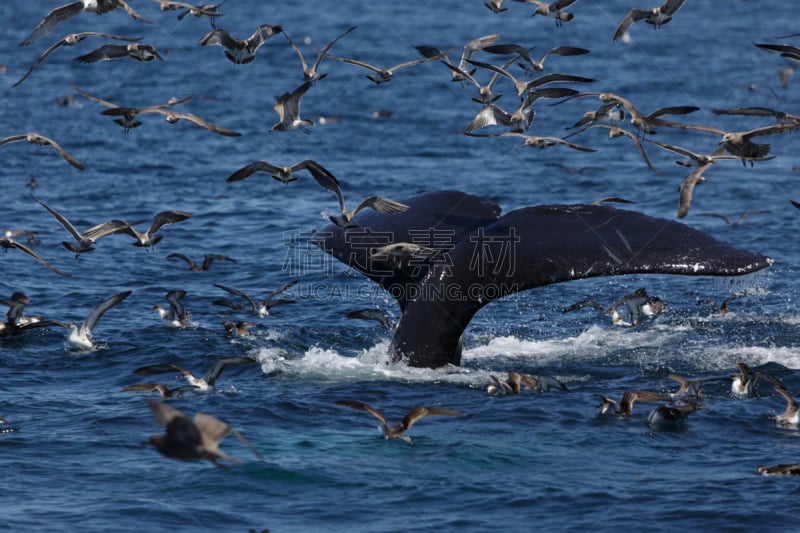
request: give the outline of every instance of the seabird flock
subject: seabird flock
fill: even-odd
[[[663,117],[691,115],[701,108],[681,104],[643,113],[626,97],[606,91],[579,91],[573,85],[602,84],[601,80],[569,74],[541,72],[558,56],[575,65],[591,50],[573,46],[556,46],[537,58],[532,57],[530,43],[502,43],[500,34],[481,35],[461,46],[455,61],[435,43],[420,43],[404,62],[388,67],[330,53],[340,40],[358,38],[358,27],[351,26],[328,41],[309,62],[282,24],[261,24],[247,38],[239,39],[217,25],[224,2],[215,5],[153,0],[162,11],[179,11],[178,20],[189,14],[209,20],[212,29],[196,41],[199,46],[221,46],[226,59],[243,69],[255,60],[261,46],[290,46],[299,57],[298,86],[290,87],[273,102],[277,120],[269,132],[310,132],[315,123],[300,113],[303,97],[329,75],[319,68],[332,69],[336,62],[359,67],[376,86],[386,86],[399,73],[428,61],[441,63],[442,75],[476,93],[472,99],[481,106],[460,132],[483,143],[494,137],[522,140],[525,146],[540,149],[559,146],[587,153],[599,150],[567,139],[601,127],[612,138],[625,136],[642,159],[644,169],[657,173],[646,152],[652,146],[687,158],[676,163],[692,169],[679,186],[677,218],[688,215],[695,186],[705,180],[704,174],[719,161],[739,161],[745,168],[775,157],[770,146],[755,139],[800,129],[800,116],[759,106],[712,110],[715,115],[738,115],[775,121],[743,131],[728,131],[715,126],[668,120]],[[742,362],[736,374],[691,380],[672,374],[668,377],[681,385],[678,392],[626,391],[619,402],[603,395],[600,412],[630,417],[635,402],[660,402],[648,417],[649,423],[678,423],[703,406],[699,399],[703,382],[730,380],[733,396],[752,396],[759,382],[767,380],[787,403],[786,411],[775,418],[781,423],[798,424],[797,404],[780,380],[766,372],[753,372]],[[261,459],[261,455],[234,428],[214,417],[200,412],[192,419],[162,402],[147,400],[157,423],[166,427],[166,434],[150,437],[148,442],[165,456],[183,459],[208,459],[217,466],[236,461],[218,448],[219,442],[231,432]],[[353,227],[355,214],[366,207],[387,214],[403,212],[408,206],[381,196],[370,196],[347,211],[340,181],[318,161],[306,159],[289,166],[258,160],[232,172],[226,181],[235,183],[261,171],[288,186],[305,172],[337,198],[341,213],[329,219],[340,227]],[[115,217],[81,232],[60,210],[31,195],[32,210],[38,202],[72,237],[62,245],[77,256],[94,250],[100,238],[123,234],[133,237],[135,246],[151,249],[163,239],[162,227],[191,219],[192,213],[170,210],[157,212],[144,232],[133,227],[146,221],[127,222]],[[19,91],[36,70],[48,68],[46,60],[62,48],[103,39],[109,42],[73,59],[80,64],[129,59],[142,62],[169,61],[153,45],[142,42],[142,37],[87,31],[65,35],[44,49],[12,87]],[[73,349],[96,350],[93,331],[103,314],[122,303],[133,291],[127,290],[111,296],[94,306],[82,325],[23,315],[29,298],[18,291],[0,303],[9,307],[5,322],[0,321],[0,337],[19,336],[31,329],[61,327],[68,331],[67,344]],[[182,120],[222,136],[234,138],[242,134],[177,109],[194,95],[142,107],[113,103],[72,84],[76,94],[104,108],[99,114],[111,117],[127,133],[141,125],[144,114],[162,114],[171,125]],[[163,399],[190,393],[213,393],[215,383],[225,367],[254,363],[250,357],[229,357],[218,360],[201,379],[174,363],[157,363],[137,369],[135,375],[181,374],[189,384],[175,389],[159,383],[141,383],[122,389],[129,392],[159,393]],[[53,8],[19,46],[31,46],[50,35],[60,23],[78,16],[89,26],[93,20],[82,12],[102,15],[122,9],[136,25],[153,23],[122,0],[81,0]],[[592,299],[575,304],[564,311],[593,307],[618,325],[634,327],[667,308],[665,303],[640,289],[607,309]],[[563,136],[529,134],[541,99],[556,105],[595,97],[598,106],[568,120],[573,133]],[[517,15],[549,17],[566,33],[568,25],[582,13],[577,0],[515,0],[535,8],[532,13],[512,8],[503,0],[485,0],[485,7],[497,16]],[[685,0],[670,0],[651,8],[631,7],[609,39],[628,43],[641,22],[658,28],[680,17]],[[398,424],[389,424],[382,413],[360,400],[339,400],[336,404],[369,413],[380,421],[384,438],[411,439],[404,433],[425,416],[462,416],[461,412],[437,406],[416,406]],[[493,395],[516,395],[527,389],[535,393],[570,389],[554,377],[508,372],[507,380],[492,376],[486,391]],[[295,302],[275,297],[299,283],[293,279],[259,301],[242,291],[219,284],[215,286],[242,301],[219,298],[213,304],[265,317],[274,306]],[[58,275],[67,276],[31,248],[37,242],[33,232],[7,230],[0,242],[4,250],[14,249],[24,252]],[[707,155],[687,137],[688,148],[658,141],[652,137],[662,128],[682,130],[690,135],[716,135],[717,147]],[[174,289],[165,296],[170,308],[154,305],[160,317],[176,328],[191,327],[191,318],[182,301],[187,292]],[[86,167],[52,139],[33,131],[0,138],[0,146],[22,141],[54,149],[69,165],[81,171]],[[185,261],[192,272],[208,271],[214,261],[237,261],[222,254],[206,254],[201,264],[176,251],[167,258]],[[754,43],[761,51],[800,63],[800,48],[791,45]],[[378,321],[388,331],[395,325],[376,309],[349,312],[347,317]],[[386,256],[427,252],[408,243],[395,243],[375,253]],[[221,324],[231,336],[248,336],[255,323],[226,321]],[[758,473],[800,475],[800,465],[758,466]],[[516,95],[519,103],[498,104],[503,86]],[[728,302],[745,294],[740,292],[723,301],[721,315],[728,312]],[[793,72],[789,67],[780,72],[783,87]],[[616,309],[623,305],[628,309],[627,321]],[[13,238],[28,235],[28,246]],[[555,87],[551,84],[569,84],[574,87]]]

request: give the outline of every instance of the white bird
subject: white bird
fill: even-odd
[[[264,300],[257,301],[244,292],[237,289],[217,284],[213,284],[217,287],[237,296],[244,298],[249,304],[252,311],[262,318],[268,315],[271,308],[278,305],[283,305],[295,303],[295,300],[283,299],[274,299],[276,295],[284,292],[297,284],[299,280],[293,280],[272,291]],[[222,300],[216,302],[234,308],[238,308],[235,304],[232,305],[226,301]]]
[[[70,346],[77,349],[86,350],[91,350],[96,346],[93,340],[93,330],[104,313],[121,302],[131,294],[132,290],[127,290],[104,300],[92,310],[80,328],[73,322],[68,322],[68,334],[67,341]]]

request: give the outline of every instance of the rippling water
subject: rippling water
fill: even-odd
[[[317,121],[310,134],[270,132],[275,97],[300,85],[298,58],[280,35],[268,40],[251,65],[231,65],[219,48],[194,45],[210,26],[203,20],[160,12],[154,2],[129,1],[153,25],[140,24],[119,12],[98,17],[84,12],[28,48],[16,46],[57,2],[13,0],[0,3],[0,15],[8,22],[1,40],[3,136],[34,130],[52,137],[87,167],[80,173],[49,149],[18,143],[2,146],[3,227],[36,229],[40,254],[73,277],[60,278],[18,251],[4,253],[0,296],[19,290],[30,296],[29,314],[79,322],[104,297],[131,288],[133,295],[105,315],[94,333],[103,346],[83,355],[66,350],[61,330],[42,330],[0,342],[0,411],[18,431],[0,435],[4,472],[3,524],[13,529],[330,530],[380,531],[530,529],[612,530],[627,527],[745,530],[796,528],[790,500],[796,480],[756,476],[757,465],[797,462],[798,430],[774,423],[786,403],[766,385],[755,398],[733,398],[727,382],[705,386],[704,408],[678,428],[650,427],[644,405],[626,419],[598,416],[599,394],[618,398],[626,389],[673,390],[668,372],[699,376],[726,375],[741,361],[780,377],[791,391],[800,392],[800,316],[795,309],[799,212],[786,201],[797,194],[797,134],[770,137],[774,159],[749,168],[723,161],[708,172],[685,222],[729,244],[772,256],[776,264],[764,272],[738,279],[667,276],[621,276],[543,287],[487,306],[471,321],[462,367],[434,370],[385,365],[390,338],[369,323],[344,319],[344,312],[364,306],[398,312],[390,296],[328,257],[305,251],[302,241],[336,212],[335,198],[305,177],[285,187],[263,174],[229,185],[225,177],[255,158],[288,165],[306,157],[319,161],[341,178],[349,204],[372,193],[398,198],[451,187],[491,198],[508,211],[526,205],[583,202],[611,194],[635,200],[635,210],[673,219],[683,171],[666,151],[646,146],[659,175],[651,175],[630,143],[593,130],[573,139],[598,152],[524,149],[518,139],[474,139],[458,134],[477,111],[472,88],[451,83],[446,67],[435,61],[397,72],[392,83],[373,87],[360,68],[326,59],[321,70],[329,74],[303,98],[302,113]],[[353,24],[359,28],[336,44],[333,53],[388,67],[412,59],[418,43],[456,50],[475,37],[495,32],[540,54],[557,44],[589,48],[588,56],[549,57],[544,70],[596,78],[588,89],[624,94],[645,113],[668,104],[701,106],[687,121],[746,131],[769,122],[755,117],[716,117],[711,108],[753,105],[798,112],[796,78],[781,89],[776,73],[790,64],[751,45],[799,31],[784,2],[692,0],[658,32],[640,22],[631,29],[631,43],[611,43],[614,28],[633,2],[580,0],[572,8],[576,19],[560,28],[525,5],[507,1],[508,12],[493,16],[478,0],[423,2],[289,2],[270,5],[254,0],[228,0],[217,24],[244,38],[260,23],[281,24],[296,42],[320,46]],[[249,354],[259,365],[225,370],[214,395],[169,400],[180,411],[210,413],[232,423],[267,459],[261,464],[234,438],[221,447],[246,463],[229,469],[165,459],[141,443],[158,428],[142,395],[119,391],[143,380],[133,369],[169,361],[201,373],[218,358]],[[36,176],[35,194],[84,229],[107,219],[147,220],[162,209],[191,211],[192,219],[163,228],[164,241],[151,252],[130,246],[128,237],[108,237],[77,260],[59,245],[68,234],[33,200],[24,184]],[[120,105],[145,106],[192,94],[184,109],[242,134],[239,138],[222,137],[182,123],[170,126],[154,115],[140,118],[145,124],[125,135],[96,104],[77,96],[67,108],[54,101],[73,93],[69,83]],[[89,30],[139,36],[162,52],[165,62],[113,61],[80,66],[71,60],[104,43],[91,40],[55,51],[20,87],[11,88],[42,50],[68,32]],[[561,308],[592,295],[605,304],[641,286],[669,301],[669,312],[639,327],[621,330],[589,311],[561,314]],[[367,401],[397,420],[416,403],[441,405],[465,412],[464,418],[426,418],[411,430],[413,445],[378,438],[376,419],[333,404],[342,397]],[[296,276],[302,281],[289,292],[297,301],[261,320],[213,305],[224,284],[261,297]],[[555,375],[573,392],[494,398],[484,392],[491,376],[511,370]],[[560,135],[597,101],[583,98],[557,107],[538,102],[531,134]],[[163,325],[151,309],[171,289],[187,290],[185,303],[198,326],[181,331]],[[237,259],[198,273],[165,258],[170,253],[223,253]],[[702,133],[663,130],[657,139],[703,151],[714,150],[716,138]],[[225,319],[256,321],[253,338],[231,340],[220,325]],[[723,298],[741,289],[748,291],[723,318],[696,301]],[[699,214],[718,211],[735,219],[745,211],[756,211],[737,226]],[[500,80],[501,105],[513,105],[513,87]],[[298,255],[309,262],[301,272],[288,270]],[[393,112],[388,119],[373,119],[379,109]]]

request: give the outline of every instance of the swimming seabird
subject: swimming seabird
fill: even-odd
[[[255,360],[249,357],[230,357],[217,360],[201,378],[197,377],[190,372],[175,364],[162,364],[150,365],[138,368],[133,373],[139,375],[151,375],[176,372],[182,375],[192,387],[191,391],[202,394],[212,393],[215,388],[215,383],[225,368],[231,365],[245,365],[254,364]]]
[[[283,31],[283,28],[279,25],[271,25],[265,24],[258,27],[252,35],[246,39],[242,40],[236,39],[231,36],[226,29],[215,29],[200,38],[198,44],[202,46],[220,45],[225,48],[224,54],[229,60],[235,64],[247,64],[253,61],[258,50],[264,43],[268,39],[274,35]]]
[[[4,252],[10,249],[15,248],[29,255],[38,261],[46,267],[57,274],[66,277],[71,277],[71,274],[65,273],[59,270],[48,262],[32,249],[25,245],[9,237],[2,237],[0,240],[0,248],[2,248]]]
[[[329,219],[338,226],[344,228],[348,228],[357,226],[351,221],[356,214],[363,209],[370,208],[380,213],[389,214],[394,214],[403,212],[408,209],[408,206],[387,198],[376,196],[370,196],[361,201],[355,209],[348,211],[346,208],[343,193],[338,179],[331,173],[319,165],[319,168],[309,167],[308,169],[319,185],[331,192],[337,197],[341,211],[341,216],[330,216]]]
[[[95,344],[93,340],[93,330],[104,313],[121,302],[131,294],[132,290],[128,290],[110,297],[104,300],[94,307],[79,329],[74,321],[67,324],[68,332],[67,342],[74,348],[85,350],[90,350],[94,348]]]
[[[376,67],[363,61],[335,56],[329,54],[328,57],[346,63],[362,67],[375,73],[374,75],[366,75],[366,77],[377,85],[391,81],[395,71],[436,59],[441,59],[442,56],[426,57],[416,59],[405,62],[389,68],[384,68]]]
[[[237,296],[244,298],[250,305],[251,311],[262,318],[268,315],[271,308],[276,306],[295,303],[295,300],[283,299],[275,299],[275,296],[286,291],[298,283],[300,280],[293,280],[272,291],[264,300],[257,301],[244,292],[237,289],[218,284],[213,285],[217,287]]]
[[[417,406],[411,409],[407,415],[398,423],[393,424],[389,424],[381,413],[373,407],[363,402],[352,400],[339,400],[334,403],[343,406],[366,412],[377,418],[381,422],[382,434],[385,439],[400,438],[411,444],[411,438],[403,433],[410,429],[414,423],[426,416],[463,416],[464,413],[446,408],[436,407]]]
[[[569,392],[567,386],[555,377],[544,375],[540,375],[534,376],[518,372],[508,371],[506,380],[502,380],[493,375],[489,375],[492,381],[487,387],[487,391],[490,395],[499,394],[515,395],[521,393],[523,386],[528,389],[533,393],[539,393],[554,390],[559,390],[565,392]]]
[[[239,321],[235,322],[231,321],[224,321],[222,324],[227,333],[237,336],[242,337],[246,336],[250,336],[249,328],[255,326],[253,323],[245,321]]]
[[[101,61],[106,61],[129,57],[135,60],[143,62],[147,62],[158,59],[163,61],[163,58],[158,52],[154,46],[148,44],[136,43],[130,43],[126,45],[118,44],[107,44],[87,54],[75,58],[74,61],[85,64]]]
[[[538,14],[551,17],[555,19],[556,26],[561,27],[564,22],[568,22],[574,19],[574,13],[563,11],[577,0],[556,0],[551,3],[539,0],[515,0],[524,3],[532,4],[537,6],[531,16],[534,16]]]
[[[270,130],[285,131],[297,128],[307,134],[311,133],[305,126],[311,126],[315,123],[310,119],[304,119],[300,117],[300,105],[302,97],[308,90],[313,83],[307,81],[291,92],[284,93],[277,98],[273,108],[278,116],[278,122],[273,125]]]
[[[29,132],[24,134],[14,135],[3,138],[0,142],[0,146],[13,142],[26,141],[31,144],[42,146],[50,145],[58,152],[60,156],[72,166],[81,170],[85,168],[83,164],[79,162],[68,153],[57,143],[53,140],[38,133],[34,132]]]
[[[75,253],[76,257],[82,253],[93,251],[95,243],[98,238],[112,234],[124,225],[123,221],[113,220],[105,222],[88,229],[84,233],[79,232],[71,222],[63,215],[36,197],[30,196],[52,214],[55,219],[70,233],[76,242],[62,241],[62,245],[69,250]]]
[[[182,302],[183,297],[187,294],[185,290],[172,290],[167,293],[165,298],[169,304],[169,312],[159,305],[152,306],[158,313],[162,320],[168,320],[172,326],[179,328],[187,327],[190,323],[191,316],[186,310]]]
[[[681,423],[692,413],[705,407],[701,402],[695,401],[685,402],[681,400],[672,400],[667,403],[657,406],[648,416],[648,424],[656,426]]]
[[[737,363],[738,373],[733,373],[729,376],[732,381],[731,386],[731,392],[737,396],[749,396],[753,394],[757,387],[760,377],[766,374],[758,373],[753,373],[749,367],[743,362]]]
[[[668,23],[683,4],[685,0],[666,0],[660,6],[650,9],[644,9],[634,8],[629,11],[620,23],[611,41],[615,41],[622,37],[634,23],[643,20],[655,28],[659,28],[664,24]]]
[[[396,325],[389,317],[388,313],[379,309],[366,308],[368,309],[362,309],[350,311],[345,314],[346,318],[353,319],[369,320],[377,322],[385,331],[390,332],[395,331]]]
[[[219,461],[226,461],[236,464],[240,462],[219,449],[219,443],[229,433],[233,435],[255,454],[260,461],[264,460],[260,453],[236,430],[230,427],[226,422],[205,413],[196,413],[193,421],[180,411],[168,405],[152,400],[147,400],[150,406],[157,423],[166,427],[166,434],[150,436],[146,443],[152,445],[164,456],[184,460],[208,459],[217,467],[223,466]]]
[[[196,272],[197,271],[208,271],[214,260],[223,260],[232,262],[236,262],[235,260],[225,255],[212,253],[204,255],[203,262],[199,265],[186,255],[181,253],[171,253],[167,256],[167,260],[178,259],[185,261],[189,266],[190,271]]]
[[[314,172],[331,174],[330,172],[317,162],[309,159],[305,159],[290,166],[278,166],[264,160],[254,161],[237,170],[227,178],[226,182],[233,182],[240,181],[250,176],[256,172],[265,172],[271,175],[275,179],[285,184],[287,184],[298,179],[293,173],[303,170],[307,170],[313,174]]]
[[[697,305],[704,304],[710,304],[712,307],[712,313],[719,312],[723,317],[730,312],[729,307],[729,303],[734,300],[742,297],[748,295],[747,291],[741,291],[733,294],[724,299],[721,305],[717,306],[716,300],[710,299],[699,300]]]
[[[88,37],[101,37],[112,40],[125,41],[140,41],[141,37],[135,38],[108,34],[100,32],[93,32],[84,32],[68,34],[42,52],[29,68],[22,78],[11,86],[16,87],[22,83],[32,72],[40,64],[53,52],[57,49],[63,46],[73,46],[82,41]]]
[[[601,396],[602,400],[601,407],[601,414],[606,414],[609,410],[613,410],[614,414],[621,416],[630,416],[632,413],[632,409],[635,402],[657,402],[670,400],[669,396],[663,394],[650,391],[643,391],[628,391],[624,393],[620,402],[618,404],[616,401],[605,396]]]
[[[20,43],[21,46],[28,45],[52,31],[56,25],[77,15],[83,10],[96,13],[98,15],[106,14],[119,8],[124,9],[131,17],[142,22],[150,23],[150,21],[142,17],[131,8],[128,5],[124,0],[79,0],[52,9],[36,27],[31,34]]]
[[[328,52],[339,39],[357,28],[353,26],[348,29],[330,41],[320,49],[311,67],[309,67],[301,51],[293,42],[288,35],[284,32],[285,37],[297,54],[301,62],[303,70],[303,81],[314,83],[328,75],[324,73],[320,74],[318,71],[320,64]]]
[[[120,227],[113,230],[112,234],[124,233],[134,237],[135,241],[133,245],[139,247],[152,248],[163,239],[163,235],[157,234],[158,230],[165,225],[182,221],[191,218],[192,214],[181,211],[163,211],[154,215],[151,223],[147,230],[143,232],[139,232],[130,224],[124,221],[117,221]]]

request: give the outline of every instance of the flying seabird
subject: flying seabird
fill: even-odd
[[[104,115],[118,116],[122,117],[113,121],[121,126],[127,134],[131,129],[138,127],[142,123],[135,119],[138,114],[149,112],[161,112],[170,107],[181,104],[189,100],[193,96],[191,95],[178,99],[170,99],[167,103],[140,108],[119,106],[111,102],[99,98],[90,94],[74,85],[71,85],[76,92],[88,99],[94,102],[109,108],[100,113]]]
[[[773,116],[778,124],[800,124],[800,117],[787,112],[763,107],[737,107],[739,108],[721,109],[712,109],[712,113],[719,115],[733,115],[756,116]]]
[[[158,52],[154,46],[148,44],[136,43],[130,43],[126,45],[118,44],[107,44],[89,53],[74,59],[74,61],[85,64],[118,59],[128,57],[141,62],[148,62],[156,59],[163,60],[163,58]]]
[[[74,321],[67,324],[68,333],[67,342],[71,347],[84,350],[91,350],[96,346],[93,340],[93,330],[104,313],[121,302],[131,294],[132,290],[127,290],[106,299],[94,307],[79,329]]]
[[[224,15],[216,10],[228,0],[224,0],[218,4],[203,4],[195,5],[183,2],[167,0],[153,0],[160,4],[160,11],[177,10],[184,10],[178,14],[178,20],[182,20],[185,16],[190,14],[196,17],[209,17],[212,28],[216,28],[215,23],[215,18]]]
[[[534,16],[538,14],[554,18],[557,27],[561,27],[564,22],[568,22],[574,19],[574,14],[563,10],[573,4],[577,0],[556,0],[551,3],[539,0],[515,0],[524,3],[532,4],[537,6],[531,16]]]
[[[241,365],[254,364],[255,360],[249,357],[230,357],[217,360],[201,378],[197,377],[190,372],[175,364],[162,364],[150,365],[138,368],[133,373],[137,375],[151,375],[176,372],[182,375],[192,387],[191,391],[202,394],[208,394],[214,391],[216,381],[227,366],[234,365]]]
[[[38,261],[46,267],[57,274],[66,277],[71,277],[71,274],[65,273],[59,270],[48,262],[32,249],[10,237],[2,237],[0,240],[0,248],[2,248],[4,252],[10,249],[15,248],[29,255]]]
[[[411,443],[411,438],[403,433],[410,429],[414,423],[426,416],[463,416],[464,413],[446,408],[436,407],[417,406],[411,409],[407,415],[398,423],[393,424],[389,424],[381,413],[368,404],[353,400],[339,400],[334,403],[343,406],[348,407],[366,412],[377,418],[381,423],[383,437],[386,439],[399,438]]]
[[[55,219],[70,233],[76,242],[62,241],[62,245],[69,250],[75,253],[76,257],[82,253],[93,251],[95,243],[98,238],[112,234],[123,226],[124,222],[117,220],[113,220],[105,222],[88,229],[84,233],[79,232],[71,222],[63,215],[36,197],[30,196],[52,214]]]
[[[276,306],[295,303],[295,300],[283,299],[275,299],[275,296],[286,291],[298,283],[300,280],[293,280],[272,291],[264,300],[257,301],[242,291],[237,289],[218,284],[213,285],[217,287],[237,296],[244,298],[248,302],[253,313],[262,318],[268,315],[271,308]],[[225,305],[232,306],[223,299],[222,301],[215,301],[215,303],[221,304],[225,302]]]
[[[502,6],[505,0],[485,0],[484,5],[491,11],[496,14],[504,12],[509,9]]]
[[[562,145],[578,151],[587,152],[596,152],[597,150],[572,143],[561,138],[553,137],[545,137],[528,135],[521,132],[511,131],[494,134],[466,134],[473,136],[500,137],[518,137],[524,139],[523,146],[542,149],[558,145]]]
[[[357,226],[351,221],[359,211],[366,208],[370,208],[380,213],[389,214],[394,214],[402,212],[408,209],[408,206],[390,199],[377,196],[371,196],[362,200],[355,209],[348,211],[346,208],[344,199],[340,184],[336,177],[326,169],[320,166],[317,168],[309,167],[308,169],[319,185],[336,195],[341,209],[341,216],[330,216],[329,219],[338,226],[344,228],[348,228]]]
[[[112,221],[119,225],[111,234],[125,233],[133,237],[137,241],[132,244],[138,247],[152,248],[163,239],[163,235],[157,234],[158,231],[162,226],[182,221],[192,217],[190,213],[179,211],[163,211],[154,215],[151,224],[145,232],[139,232],[130,224],[124,221]]]
[[[497,72],[494,73],[487,84],[483,85],[477,81],[477,79],[473,77],[471,72],[461,69],[453,64],[442,51],[434,47],[428,46],[416,46],[415,49],[424,56],[430,58],[442,58],[442,62],[449,68],[452,74],[459,76],[460,81],[470,81],[478,90],[478,96],[471,99],[482,104],[489,104],[502,97],[502,94],[493,94],[493,88],[500,76]]]
[[[712,217],[718,218],[724,221],[726,224],[736,226],[741,225],[748,216],[767,213],[770,211],[764,210],[749,210],[744,212],[736,219],[732,219],[725,215],[721,213],[698,213],[697,216]]]
[[[68,34],[60,40],[49,47],[34,61],[22,78],[11,86],[16,87],[22,83],[32,72],[40,64],[53,52],[57,49],[63,46],[73,46],[82,41],[88,37],[101,37],[112,40],[125,41],[140,41],[141,37],[135,38],[108,34],[100,32],[82,32],[76,33]]]
[[[571,128],[575,128],[603,121],[620,121],[624,120],[626,115],[624,110],[620,104],[616,102],[612,102],[602,105],[595,110],[585,112],[581,119],[576,122]]]
[[[551,55],[566,56],[570,56],[581,55],[591,53],[588,49],[570,46],[559,46],[550,49],[538,60],[533,60],[530,62],[520,62],[519,65],[523,70],[530,72],[539,72],[543,71],[543,66],[546,59]]]
[[[634,8],[629,11],[620,23],[611,41],[615,41],[622,37],[634,23],[643,20],[655,28],[659,28],[664,24],[668,23],[683,4],[685,0],[666,0],[664,3],[657,7],[650,9],[644,9]]]
[[[429,61],[436,59],[441,59],[442,56],[426,57],[416,59],[405,62],[389,68],[379,68],[365,62],[353,59],[330,55],[327,57],[346,63],[362,67],[375,73],[374,75],[366,75],[366,77],[377,85],[391,81],[395,71]]]
[[[150,406],[157,423],[166,427],[166,434],[150,436],[146,443],[153,446],[163,455],[167,457],[185,460],[207,459],[218,467],[224,467],[219,461],[228,461],[235,464],[240,462],[219,449],[219,443],[229,433],[233,435],[255,454],[260,461],[264,460],[260,453],[236,430],[230,427],[226,422],[205,413],[196,413],[193,421],[180,411],[162,403],[152,400],[147,400]]]
[[[577,135],[589,129],[596,128],[606,128],[609,132],[608,138],[615,138],[623,136],[629,139],[633,142],[646,165],[654,174],[658,173],[650,161],[639,138],[635,135],[626,129],[611,125],[599,123],[595,123],[589,125],[582,129],[563,137],[566,139],[574,135]]]
[[[326,74],[319,74],[318,69],[322,61],[334,44],[342,37],[356,29],[356,26],[352,26],[329,42],[320,49],[311,67],[309,67],[301,51],[293,42],[288,35],[284,32],[285,37],[297,54],[301,62],[303,70],[303,80],[312,84],[328,75]]]
[[[264,160],[254,161],[237,170],[227,178],[226,182],[233,182],[240,181],[250,176],[256,172],[265,172],[271,175],[275,179],[285,184],[287,184],[298,179],[293,173],[303,170],[307,170],[313,174],[316,172],[321,174],[330,172],[317,162],[309,159],[305,159],[290,166],[278,166]]]
[[[167,256],[167,260],[178,259],[185,261],[189,266],[190,271],[196,272],[197,271],[208,271],[214,260],[223,260],[232,262],[236,262],[235,260],[225,255],[219,254],[205,254],[203,261],[200,265],[196,264],[191,258],[184,254],[178,253],[171,253]]]
[[[38,133],[34,132],[29,132],[24,134],[14,135],[3,138],[0,142],[0,146],[13,142],[26,141],[31,144],[42,146],[50,145],[58,152],[60,156],[72,166],[81,170],[85,169],[84,165],[76,160],[57,143],[53,140]]]
[[[800,48],[794,46],[782,44],[778,45],[774,44],[766,44],[752,43],[757,47],[765,51],[779,55],[779,56],[793,61],[800,62]]]
[[[278,122],[273,125],[270,130],[285,131],[297,128],[307,134],[311,133],[305,126],[311,126],[315,123],[309,119],[304,119],[300,117],[300,104],[303,96],[311,86],[311,82],[306,81],[301,85],[291,92],[284,93],[277,98],[273,108],[278,116]]]
[[[235,64],[247,64],[254,61],[256,52],[264,43],[268,39],[274,35],[283,31],[282,26],[265,24],[258,27],[252,35],[246,39],[242,40],[236,39],[231,36],[226,29],[215,29],[203,36],[198,42],[199,45],[204,46],[219,45],[225,48],[224,54],[229,60]]]
[[[499,74],[512,82],[519,97],[523,100],[529,92],[536,88],[550,83],[563,82],[592,83],[596,81],[595,79],[559,73],[552,73],[544,74],[530,80],[522,80],[516,77],[505,68],[507,65],[500,66],[468,59],[468,63]],[[577,94],[569,94],[568,96],[574,96]],[[564,96],[552,96],[560,98]],[[516,60],[514,57],[511,61]]]
[[[77,15],[83,10],[94,12],[98,15],[106,14],[119,8],[124,9],[131,17],[142,22],[150,23],[150,21],[142,17],[131,8],[128,5],[124,0],[80,0],[57,7],[50,11],[36,27],[31,34],[20,43],[20,46],[28,45],[52,31],[56,25]]]
[[[470,71],[467,61],[471,58],[474,53],[482,50],[496,43],[500,38],[501,34],[489,34],[477,38],[470,41],[462,48],[462,52],[456,69],[450,69],[451,81],[464,81],[464,77],[459,71],[467,72],[474,75],[475,69]],[[429,55],[423,54],[427,57],[439,57],[447,65],[452,66],[452,64],[447,56],[439,54],[440,55],[433,54]]]

